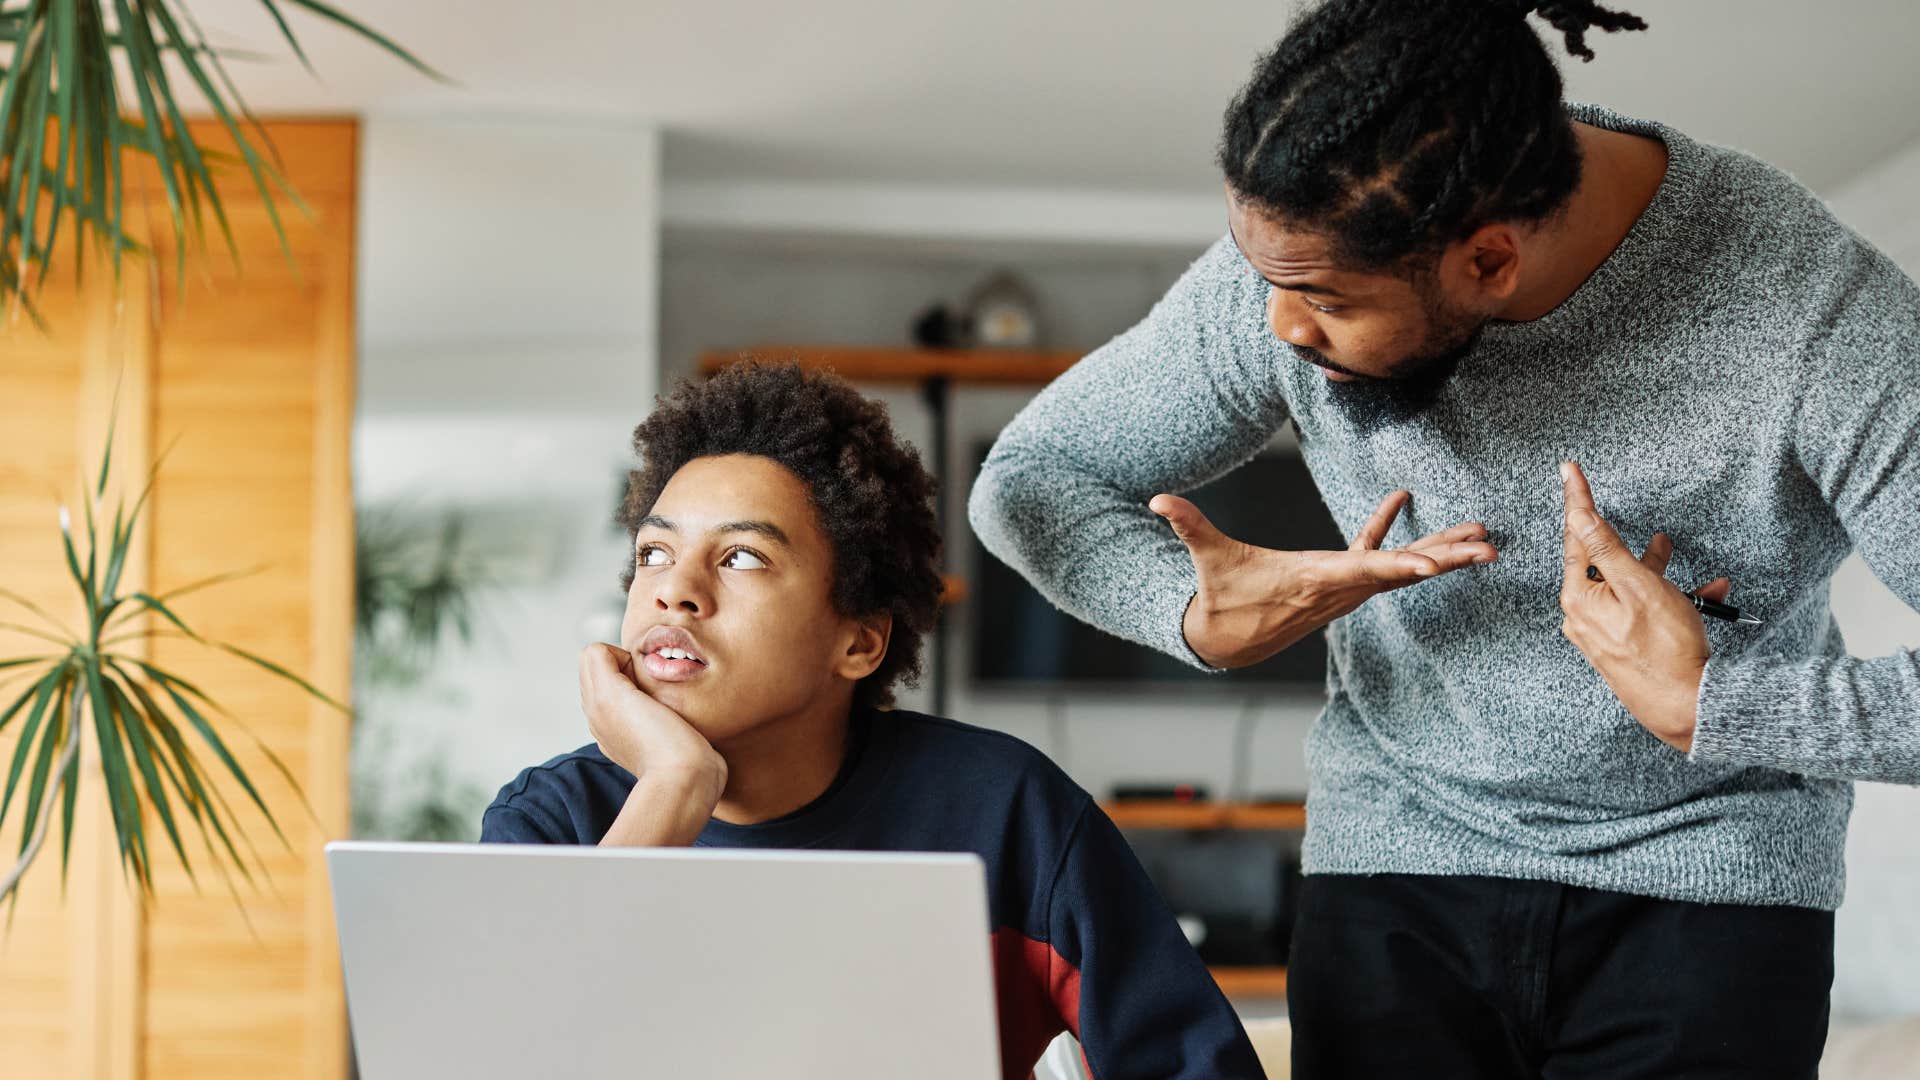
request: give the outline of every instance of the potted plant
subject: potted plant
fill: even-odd
[[[144,154],[157,174],[179,267],[206,245],[209,220],[235,249],[214,180],[218,170],[243,171],[261,194],[282,247],[287,248],[277,200],[304,208],[275,165],[273,150],[225,69],[232,52],[213,47],[183,0],[0,0],[0,309],[24,310],[38,322],[32,299],[61,251],[70,251],[76,276],[85,272],[87,251],[103,247],[117,277],[124,256],[150,250],[125,222],[126,158]],[[153,475],[132,505],[116,498],[111,523],[105,518],[113,442],[110,429],[97,480],[84,494],[81,536],[65,507],[60,510],[60,542],[86,617],[83,627],[71,629],[0,579],[0,605],[20,613],[0,626],[47,643],[38,655],[0,659],[0,685],[26,684],[20,695],[0,694],[0,733],[17,724],[18,742],[1,766],[0,825],[18,802],[25,819],[18,860],[0,881],[0,898],[17,897],[20,880],[42,852],[57,812],[62,824],[63,871],[80,790],[79,748],[88,729],[96,741],[122,865],[147,896],[153,882],[149,815],[191,873],[184,833],[196,825],[208,856],[225,872],[230,864],[252,879],[234,838],[244,836],[215,776],[225,772],[279,834],[279,823],[221,732],[239,722],[192,683],[122,649],[142,636],[177,635],[265,670],[339,709],[343,707],[291,671],[235,645],[208,640],[186,623],[171,605],[182,595],[237,578],[226,573],[159,595],[121,589],[130,543],[152,491]],[[440,78],[409,52],[323,0],[260,0],[296,56],[307,59],[285,14],[297,10],[345,28],[434,78]],[[221,154],[195,144],[174,86],[183,77],[231,139],[233,149]],[[293,776],[269,750],[267,760],[293,783]]]
[[[0,899],[16,898],[19,883],[43,849],[59,802],[64,877],[80,783],[78,752],[88,723],[96,740],[122,866],[145,892],[150,892],[152,859],[144,812],[150,806],[184,867],[194,873],[181,832],[182,819],[197,827],[208,857],[226,871],[220,852],[250,881],[252,874],[233,841],[244,835],[213,774],[225,770],[286,843],[274,814],[208,714],[235,725],[239,722],[191,681],[119,648],[150,635],[181,637],[258,667],[344,712],[346,707],[280,665],[231,644],[211,640],[194,631],[169,605],[180,597],[245,575],[224,573],[156,595],[120,589],[129,552],[161,463],[131,506],[118,499],[106,535],[101,534],[112,464],[111,424],[97,482],[85,493],[82,540],[76,543],[71,512],[59,509],[60,535],[66,565],[85,612],[84,628],[76,631],[21,594],[0,586],[0,599],[38,622],[0,622],[6,628],[48,643],[48,653],[0,660],[0,670],[31,681],[0,713],[0,733],[13,722],[22,725],[0,789],[0,825],[4,824],[18,794],[25,817],[18,860],[0,881]],[[259,749],[298,792],[300,786],[283,763],[262,741]]]

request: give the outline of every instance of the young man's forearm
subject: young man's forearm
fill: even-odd
[[[707,776],[666,773],[649,771],[638,780],[612,825],[598,845],[606,847],[651,847],[690,846],[705,826],[724,786],[724,780]]]

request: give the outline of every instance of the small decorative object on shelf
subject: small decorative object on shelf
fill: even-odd
[[[966,304],[966,318],[976,347],[1002,349],[1031,349],[1039,347],[1042,336],[1037,300],[1031,290],[1011,272],[1001,271],[992,275],[974,290]]]
[[[920,347],[930,349],[957,349],[966,347],[970,337],[970,328],[964,315],[955,311],[942,301],[926,308],[915,317],[912,328],[913,341]]]

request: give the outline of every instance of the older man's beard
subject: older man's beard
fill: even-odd
[[[1392,374],[1384,377],[1361,376],[1346,382],[1327,381],[1327,401],[1346,414],[1356,427],[1364,431],[1404,422],[1418,416],[1433,406],[1462,360],[1477,346],[1485,320],[1469,313],[1446,308],[1435,291],[1423,290],[1423,305],[1427,312],[1428,333],[1419,350],[1395,365]],[[1294,347],[1304,361],[1345,372],[1311,350]]]

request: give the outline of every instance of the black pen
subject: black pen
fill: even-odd
[[[1749,613],[1744,613],[1736,607],[1706,599],[1692,594],[1687,594],[1688,598],[1701,614],[1715,618],[1742,624],[1759,625],[1763,624],[1763,620]]]
[[[1741,624],[1754,625],[1763,625],[1763,620],[1756,616],[1744,612],[1733,606],[1706,599],[1689,592],[1686,597],[1702,615]],[[1589,564],[1585,574],[1590,580],[1599,581],[1604,580],[1597,566]]]

